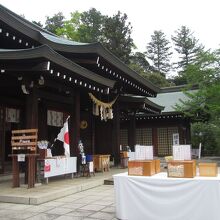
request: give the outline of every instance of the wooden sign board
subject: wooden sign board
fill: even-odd
[[[183,160],[191,160],[191,145],[173,145],[173,160],[178,160],[182,161]]]
[[[138,160],[153,160],[153,146],[152,146],[136,145],[135,148],[135,159]]]

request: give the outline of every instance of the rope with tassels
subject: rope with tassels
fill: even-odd
[[[97,116],[99,115],[99,112],[100,110],[101,120],[103,120],[107,121],[107,119],[111,119],[113,118],[113,114],[112,107],[113,105],[116,101],[119,95],[113,100],[112,101],[107,103],[102,101],[101,101],[95,97],[92,93],[89,93],[89,95],[91,99],[93,102],[93,114]]]

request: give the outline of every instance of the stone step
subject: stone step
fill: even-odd
[[[108,179],[104,180],[104,185],[114,185],[114,181],[113,178]]]

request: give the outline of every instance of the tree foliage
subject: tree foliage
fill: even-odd
[[[167,79],[158,72],[148,72],[150,73],[146,73],[142,74],[143,77],[147,79],[152,83],[156,85],[158,87],[169,87],[174,84],[168,82]]]
[[[148,80],[154,84],[159,87],[166,87],[170,86],[170,84],[165,77],[156,71],[153,66],[150,65],[146,58],[146,55],[143,53],[137,52],[133,54],[130,61],[129,67],[135,71],[139,74],[144,78]]]
[[[192,64],[193,64],[196,58],[197,53],[204,48],[200,43],[199,45],[199,40],[197,39],[193,36],[193,32],[187,27],[185,26],[181,26],[181,28],[175,31],[175,35],[173,36],[171,36],[175,46],[174,50],[175,49],[179,55],[179,61],[175,64],[177,64],[177,68],[183,71],[186,69],[187,65]]]
[[[105,23],[103,29],[103,42],[104,46],[123,61],[126,63],[129,63],[132,50],[135,46],[134,45],[133,39],[131,38],[132,28],[131,23],[127,21],[128,19],[127,15],[124,13],[123,15],[119,10],[117,14],[112,16],[113,17],[108,17],[105,19]]]
[[[56,30],[58,35],[62,35],[72,40],[86,43],[99,42],[103,44],[107,49],[120,59],[126,63],[129,63],[132,50],[134,47],[133,39],[131,37],[132,28],[130,23],[127,20],[128,18],[126,14],[123,14],[119,11],[117,14],[110,17],[102,14],[94,8],[91,9],[82,13],[76,12],[71,13],[71,19],[64,22],[64,25],[60,28],[59,26]]]
[[[88,11],[87,11],[80,13],[77,11],[71,13],[71,19],[64,22],[64,24],[62,28],[58,28],[57,35],[62,35],[72,40],[87,43],[98,42],[102,42],[103,34],[103,29],[104,21],[106,16],[104,16],[98,11],[94,8],[92,8]]]
[[[51,17],[47,16],[46,19],[45,26],[44,28],[49,31],[53,33],[57,34],[57,30],[58,28],[62,28],[64,24],[64,20],[65,18],[62,12],[58,12],[58,13]]]
[[[171,68],[170,59],[170,55],[171,57],[172,53],[170,50],[171,48],[170,43],[166,38],[165,34],[160,30],[158,31],[154,31],[153,35],[151,35],[151,42],[148,43],[147,48],[146,54],[149,59],[153,62],[153,65],[156,70],[163,75],[167,75],[165,74],[168,73]]]
[[[102,42],[103,40],[103,30],[106,17],[107,16],[102,15],[100,11],[98,11],[94,8],[93,8],[88,11],[82,13],[80,19],[81,25],[80,25],[78,30],[79,38],[80,38],[82,42]]]
[[[194,92],[185,92],[189,99],[188,101],[182,101],[182,105],[177,106],[177,110],[183,112],[187,116],[191,117],[195,121],[202,123],[206,127],[208,126],[214,128],[211,133],[215,136],[215,140],[220,148],[220,140],[219,136],[220,128],[220,49],[213,52],[209,51],[200,51],[198,54],[194,64],[188,65],[185,71],[189,88],[192,88],[195,84],[199,88]]]
[[[143,70],[145,72],[155,71],[154,70],[154,69],[147,60],[146,57],[147,56],[143,53],[139,52],[135,52],[135,53],[131,55],[130,59],[130,63],[136,65],[140,66]]]

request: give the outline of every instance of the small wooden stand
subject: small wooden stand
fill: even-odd
[[[28,178],[27,185],[28,183],[28,188],[33,188],[35,185],[35,175],[36,165],[35,167],[36,161],[36,157],[40,156],[37,154],[25,154],[26,159],[27,157],[28,167],[28,175],[27,180]],[[20,175],[19,167],[18,154],[11,154],[13,155],[8,155],[12,157],[12,172],[13,176],[12,183],[12,187],[20,187],[20,182],[19,173]]]
[[[27,159],[27,165],[28,163],[27,171],[25,174],[25,180],[27,179],[28,188],[33,188],[35,185],[36,165],[36,157],[39,156],[36,152],[37,140],[38,134],[38,130],[36,129],[24,129],[22,130],[13,130],[11,139],[12,153],[10,156],[12,157],[12,163],[13,181],[12,186],[15,187],[19,187],[20,185],[19,172],[20,174],[19,167],[19,162],[18,160],[19,154],[24,154]]]

